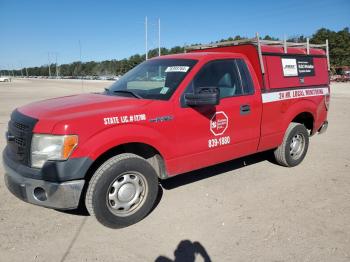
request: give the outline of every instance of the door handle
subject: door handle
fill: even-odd
[[[241,105],[240,108],[240,113],[241,115],[245,115],[250,113],[250,105],[248,104],[244,104],[246,105]]]

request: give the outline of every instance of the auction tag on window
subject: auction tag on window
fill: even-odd
[[[189,66],[169,66],[171,67],[167,67],[165,71],[166,72],[187,72],[189,68]]]
[[[160,92],[160,94],[166,94],[168,92],[169,88],[167,87],[163,87]]]

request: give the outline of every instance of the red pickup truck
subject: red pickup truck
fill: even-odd
[[[191,47],[183,54],[162,56],[144,62],[130,71],[102,93],[84,94],[51,99],[27,105],[14,110],[8,125],[7,145],[3,152],[6,185],[13,194],[26,202],[56,209],[75,209],[83,202],[90,214],[96,216],[97,220],[108,227],[119,228],[134,224],[146,216],[154,205],[158,193],[159,181],[176,175],[262,151],[273,150],[276,162],[289,168],[300,164],[307,153],[310,135],[324,132],[328,127],[327,114],[329,104],[328,45],[324,51],[321,45],[300,44],[261,40],[257,39]]]

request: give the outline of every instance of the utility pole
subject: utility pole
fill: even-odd
[[[147,29],[148,25],[148,20],[146,15],[145,20],[145,50],[146,54],[145,55],[147,61],[148,59],[148,31],[147,33],[148,27]]]
[[[55,53],[56,63],[56,78],[58,78],[58,70],[57,57],[57,52]]]
[[[161,52],[160,41],[160,18],[158,18],[158,52],[159,56],[161,56]]]
[[[81,42],[79,39],[79,45],[80,61],[80,68],[81,80],[81,84],[82,92],[84,93],[83,77],[82,74],[82,51]]]
[[[28,71],[26,66],[25,71],[26,69],[26,75],[28,79]]]
[[[8,66],[10,68],[12,68],[10,73],[10,71],[9,70],[9,75],[10,75],[12,71],[12,77],[14,77],[13,65],[10,66],[12,67]]]
[[[50,54],[48,51],[48,64],[49,76],[51,79],[51,74],[50,61]]]

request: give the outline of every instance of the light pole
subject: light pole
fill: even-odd
[[[48,51],[48,68],[49,74],[49,78],[51,78],[51,74],[50,61],[50,54]]]
[[[148,60],[148,19],[146,15],[145,20],[145,50],[146,54],[145,55],[145,59]]]
[[[161,56],[161,52],[160,41],[160,18],[158,18],[158,52],[159,56]]]
[[[55,55],[56,61],[56,78],[58,78],[59,73],[58,68],[57,57],[58,55],[56,51]]]

